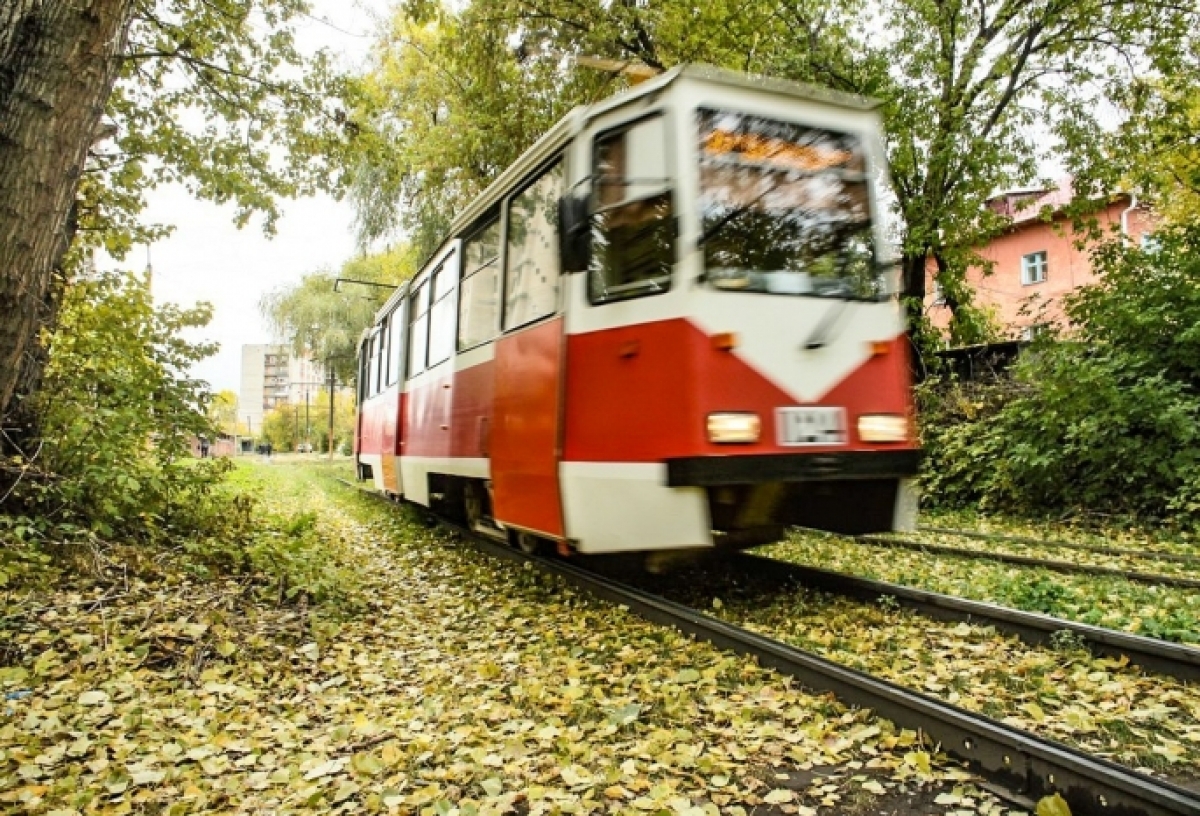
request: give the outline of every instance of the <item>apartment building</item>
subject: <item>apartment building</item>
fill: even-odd
[[[1041,322],[1062,317],[1061,299],[1064,294],[1098,279],[1092,267],[1088,247],[1063,210],[1074,197],[1069,179],[1055,187],[1016,190],[999,194],[988,201],[987,207],[1012,219],[1008,230],[977,251],[981,258],[990,263],[990,269],[982,264],[969,269],[967,277],[979,305],[992,310],[1009,339],[1029,339]],[[1104,233],[1122,233],[1133,243],[1142,245],[1154,227],[1152,215],[1131,196],[1123,193],[1112,196],[1104,207],[1094,215]],[[949,323],[950,313],[939,293],[930,267],[925,307],[934,325],[943,328]]]
[[[257,434],[262,427],[263,417],[277,406],[285,404],[302,404],[320,391],[326,375],[322,366],[310,359],[292,353],[289,346],[278,344],[249,344],[242,347],[241,377],[239,395],[239,424],[248,423],[251,436]]]

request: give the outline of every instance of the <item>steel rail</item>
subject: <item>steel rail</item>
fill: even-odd
[[[1139,550],[1067,541],[1060,539],[1038,539],[1030,537],[973,530],[963,530],[933,526],[919,525],[917,529],[922,532],[1011,543],[1037,547],[1049,547],[1071,549],[1111,556],[1138,558],[1146,560],[1157,560],[1188,564],[1200,565],[1200,555],[1195,555],[1155,550]]]
[[[1095,653],[1113,657],[1125,657],[1144,669],[1191,682],[1200,681],[1200,649],[1176,643],[1062,619],[1047,615],[1017,610],[995,604],[972,600],[746,553],[741,553],[737,558],[754,572],[774,579],[791,578],[820,591],[867,601],[875,601],[884,596],[895,599],[896,603],[931,618],[988,625],[1035,645],[1050,644],[1055,633],[1065,631],[1075,634]]]
[[[1200,816],[1200,796],[1190,790],[1040,737],[843,666],[813,654],[732,625],[682,605],[649,594],[591,572],[567,562],[529,555],[491,541],[458,525],[448,524],[476,549],[500,559],[520,563],[532,563],[597,598],[619,604],[651,622],[672,627],[701,641],[741,655],[756,657],[760,664],[797,679],[812,691],[832,693],[847,705],[868,708],[902,728],[923,732],[947,754],[967,763],[983,776],[1033,800],[1058,792],[1067,802],[1074,816]],[[391,503],[386,497],[367,492]]]
[[[1200,589],[1200,578],[1192,578],[1122,570],[1116,568],[1046,559],[992,551],[984,551],[961,547],[932,544],[904,539],[867,535],[846,537],[852,540],[866,545],[897,548],[978,559],[984,559],[1021,566],[1041,567],[1056,572],[1071,574],[1087,574],[1118,578],[1138,583],[1183,588]]]
[[[1168,814],[1200,816],[1200,796],[1178,785],[1143,775],[1116,763],[1101,759],[835,663],[808,652],[740,628],[684,606],[641,591],[562,561],[527,555],[466,533],[477,548],[506,560],[531,561],[594,596],[624,606],[649,621],[674,628],[694,638],[732,652],[757,658],[760,664],[796,678],[811,690],[832,693],[847,705],[869,708],[903,728],[924,732],[948,754],[967,763],[975,770],[1021,795],[1036,800],[1058,791],[1067,801],[1074,816],[1164,816]]]

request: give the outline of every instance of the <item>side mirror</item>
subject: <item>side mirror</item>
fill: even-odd
[[[559,246],[562,272],[567,273],[587,271],[590,261],[591,221],[588,197],[564,196],[558,202],[559,220]]]

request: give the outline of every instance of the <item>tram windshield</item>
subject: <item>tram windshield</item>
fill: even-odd
[[[719,290],[874,300],[883,297],[883,281],[876,259],[865,152],[859,137],[738,112],[698,109],[701,195],[700,200],[701,232],[708,283]]]

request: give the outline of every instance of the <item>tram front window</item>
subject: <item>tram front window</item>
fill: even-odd
[[[865,153],[859,137],[735,112],[700,109],[698,113],[701,193],[700,199],[701,237],[708,283],[720,290],[875,300],[883,296],[884,286],[876,260]]]

